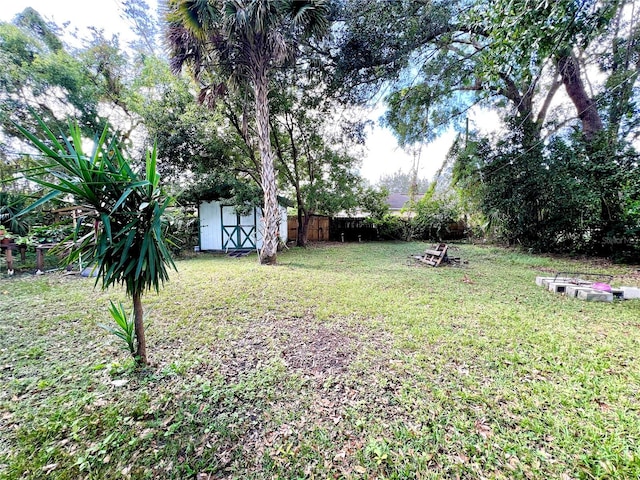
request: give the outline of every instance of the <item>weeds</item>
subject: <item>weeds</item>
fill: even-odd
[[[134,314],[132,309],[128,315],[122,303],[117,306],[112,302],[110,302],[109,313],[117,325],[114,327],[103,324],[98,324],[98,326],[122,340],[132,356],[135,356],[135,344],[136,340],[134,324]]]

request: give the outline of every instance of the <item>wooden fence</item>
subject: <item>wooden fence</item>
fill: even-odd
[[[378,231],[367,218],[360,217],[356,218],[339,217],[331,219],[330,226],[330,240],[335,241],[355,242],[360,241],[369,241],[378,239]]]
[[[327,216],[317,216],[315,215],[311,217],[308,233],[308,240],[312,242],[324,241],[349,242],[379,240],[379,233],[376,227],[374,227],[368,219],[363,217],[354,218],[342,217],[331,218]],[[449,225],[446,230],[438,232],[432,232],[429,236],[433,239],[446,240],[463,239],[466,233],[464,222],[460,221]],[[291,215],[288,219],[288,241],[294,242],[297,240],[298,218]]]
[[[319,241],[328,241],[330,232],[330,218],[327,216],[313,215],[311,217],[308,229],[308,241],[316,242]],[[296,216],[290,216],[288,219],[288,241],[297,241],[298,227],[298,220]]]

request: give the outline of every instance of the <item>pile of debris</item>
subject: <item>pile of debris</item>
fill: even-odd
[[[610,285],[614,276],[602,274],[571,272],[559,272],[553,277],[536,277],[536,284],[545,288],[554,293],[561,294],[569,297],[587,301],[592,301],[611,302],[615,299],[623,300],[640,299],[640,288],[627,286],[615,288]]]

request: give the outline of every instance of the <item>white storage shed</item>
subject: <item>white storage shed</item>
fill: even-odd
[[[241,215],[236,210],[236,206],[219,200],[213,201],[201,201],[198,206],[200,226],[200,251],[222,251],[237,250],[260,249],[262,245],[263,216],[261,207],[252,207],[247,214]],[[281,241],[286,243],[288,231],[287,226],[287,209],[280,205],[280,219],[279,232]]]

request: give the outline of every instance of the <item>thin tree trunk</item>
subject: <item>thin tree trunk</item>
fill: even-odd
[[[268,80],[265,67],[256,66],[257,72],[254,79],[256,118],[256,123],[261,161],[261,182],[264,195],[264,204],[263,219],[264,223],[263,244],[260,254],[260,264],[276,264],[279,228],[278,223],[280,213],[278,208],[276,179],[270,135],[268,95]]]
[[[147,365],[146,342],[143,319],[143,310],[141,298],[141,294],[137,293],[133,295],[134,315],[134,325],[137,343],[136,358],[138,364]]]
[[[305,239],[303,237],[303,227],[304,229],[303,222],[304,216],[301,208],[300,207],[300,203],[298,200],[297,219],[297,231],[296,246],[301,247],[305,247],[306,245]]]

